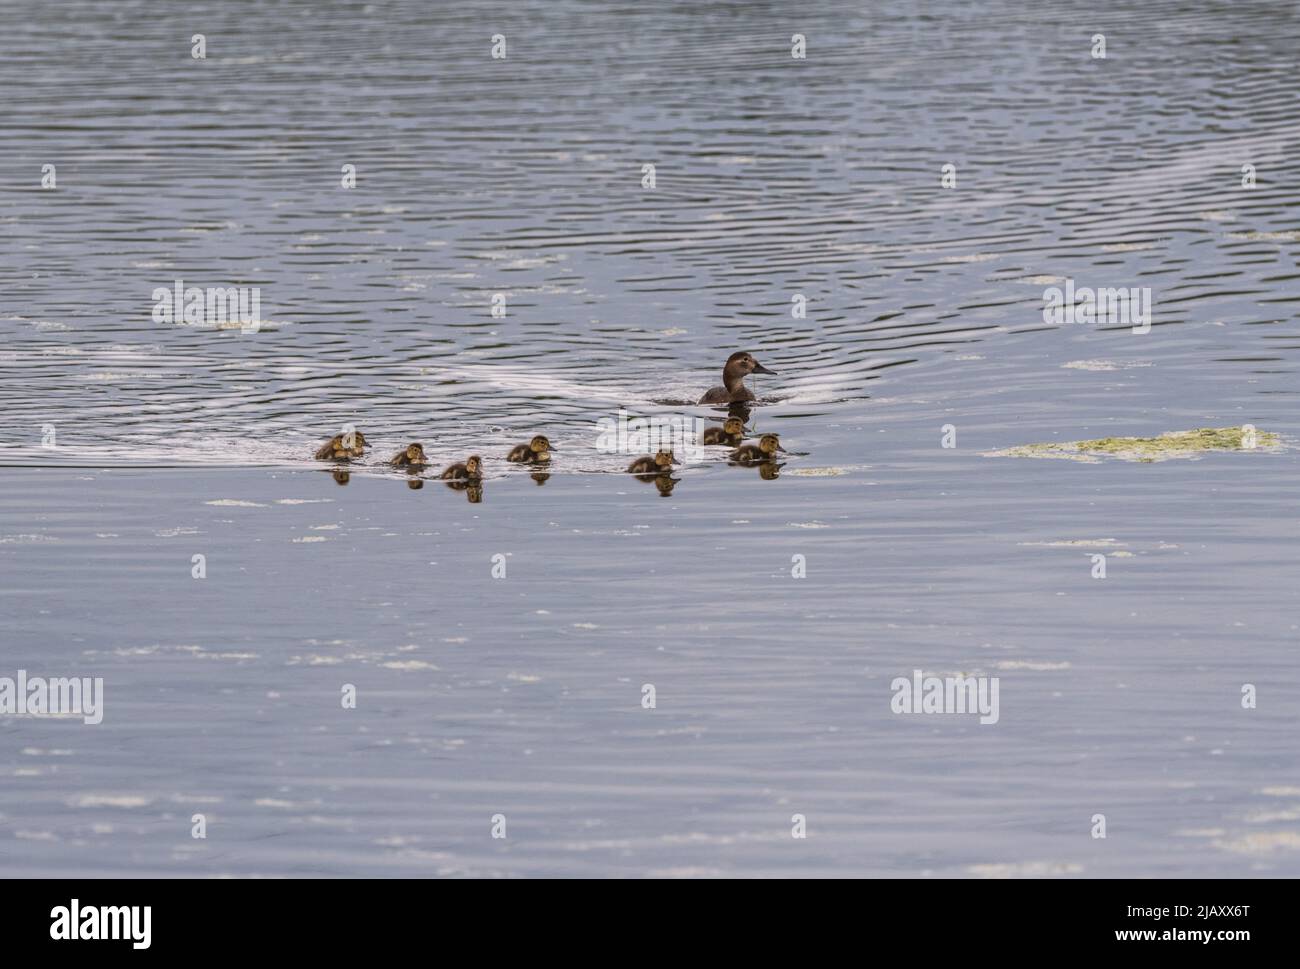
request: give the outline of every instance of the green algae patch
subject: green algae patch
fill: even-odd
[[[1281,448],[1280,436],[1271,432],[1258,431],[1248,427],[1207,428],[1167,432],[1156,437],[1110,437],[1069,442],[1033,444],[986,452],[986,456],[998,456],[1064,459],[1096,464],[1104,457],[1147,463],[1180,458],[1189,458],[1216,451],[1275,451]]]

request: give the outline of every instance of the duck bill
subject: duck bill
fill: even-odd
[[[752,372],[757,373],[773,375],[777,375],[777,372],[769,369],[756,362]]]

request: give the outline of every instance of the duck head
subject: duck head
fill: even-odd
[[[548,454],[553,449],[547,437],[543,435],[537,435],[532,438],[529,445],[530,450],[540,457]]]
[[[404,451],[409,462],[413,464],[421,464],[426,463],[426,458],[421,443],[410,443]]]
[[[482,465],[480,456],[474,455],[468,458],[465,463],[466,469],[469,475],[476,478],[481,476]]]
[[[738,351],[729,357],[724,367],[724,385],[731,387],[733,382],[738,382],[745,376],[751,373],[758,373],[774,375],[777,373],[759,364],[748,351]]]
[[[770,456],[778,452],[785,452],[785,450],[780,444],[778,434],[765,434],[760,439],[758,446],[761,451],[766,455]]]
[[[733,437],[743,435],[744,429],[744,425],[741,419],[737,417],[730,417],[724,422],[722,430],[726,435]]]
[[[681,464],[674,459],[673,451],[660,449],[656,454],[654,459],[657,467],[667,470],[673,465]]]

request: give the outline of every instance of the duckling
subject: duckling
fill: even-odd
[[[730,460],[736,463],[747,465],[752,465],[770,462],[774,459],[776,452],[786,452],[780,445],[778,434],[764,434],[757,445],[744,445],[733,452],[730,456]]]
[[[481,458],[476,455],[472,455],[464,462],[450,465],[440,475],[440,479],[469,480],[476,480],[481,478]]]
[[[394,467],[406,467],[416,469],[425,467],[427,463],[426,457],[421,443],[411,443],[403,450],[394,455],[389,464]]]
[[[732,354],[725,363],[723,374],[723,386],[716,386],[707,391],[700,400],[699,404],[724,403],[734,401],[755,400],[754,394],[743,385],[743,378],[750,373],[777,374],[758,363],[749,352],[741,351]]]
[[[647,455],[639,458],[632,462],[627,469],[628,473],[637,474],[657,474],[669,472],[672,465],[681,464],[675,459],[671,450],[660,449],[654,456]]]
[[[742,443],[744,431],[744,425],[741,419],[737,417],[729,417],[721,427],[708,427],[703,434],[702,441],[703,445],[724,445],[736,448]]]
[[[550,461],[550,453],[553,449],[547,437],[542,435],[538,435],[533,437],[529,443],[519,445],[512,449],[507,456],[508,461],[518,463],[538,463]]]
[[[356,457],[361,457],[368,444],[363,434],[359,431],[351,431],[335,436],[320,447],[315,453],[314,457],[319,460],[325,460],[346,461]]]

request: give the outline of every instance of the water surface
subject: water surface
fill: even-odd
[[[0,716],[0,865],[3,874],[336,875],[1296,875],[1300,848],[1295,607],[1300,116],[1294,96],[1297,11],[1275,3],[1021,5],[563,3],[502,4],[10,5],[0,35],[0,406],[0,591],[4,668],[106,678],[104,724]],[[774,481],[711,456],[684,469],[672,494],[614,474],[630,457],[595,450],[595,422],[619,413],[721,417],[694,401],[739,347],[780,373],[758,379],[753,424],[796,451]],[[984,458],[985,452],[1018,444],[1246,423],[1284,435],[1288,448],[1147,465]],[[915,669],[1000,676],[1001,720],[891,715],[889,683]],[[154,323],[151,292],[179,278],[194,286],[259,286],[264,324],[257,333]],[[1153,329],[1044,324],[1043,289],[1070,278],[1082,285],[1152,287]],[[434,481],[415,491],[381,459],[417,439],[439,464],[482,452],[489,470],[480,504]],[[309,455],[348,422],[376,444],[342,488]],[[536,431],[562,449],[542,486],[501,457]],[[792,33],[808,36],[807,59],[790,58]],[[1093,33],[1107,34],[1108,58],[1089,57]],[[194,813],[208,816],[208,839],[189,837]],[[340,708],[342,684],[358,687],[357,709]],[[190,58],[192,34],[206,34],[207,59]],[[809,838],[790,838],[794,813],[807,816]],[[1108,816],[1108,838],[1089,837],[1095,813]],[[506,60],[489,56],[494,33],[508,37]],[[1258,687],[1258,708],[1241,709],[1244,683]],[[1090,577],[1095,553],[1108,555],[1107,579]]]

